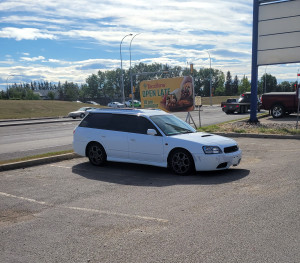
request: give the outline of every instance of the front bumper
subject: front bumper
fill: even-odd
[[[242,157],[242,152],[243,151],[239,150],[237,151],[232,153],[212,154],[193,154],[195,165],[196,172],[197,171],[205,171],[222,170],[230,168],[232,166],[236,166],[240,164]]]

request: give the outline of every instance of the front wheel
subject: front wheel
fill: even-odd
[[[88,156],[90,162],[94,165],[98,166],[102,166],[106,163],[106,159],[107,159],[106,153],[103,147],[98,143],[93,143],[88,146],[87,154],[87,158]]]
[[[281,105],[277,105],[273,106],[271,110],[271,114],[273,117],[274,118],[280,118],[284,116],[284,107]]]
[[[177,149],[179,150],[175,150],[171,155],[169,161],[169,165],[172,170],[175,174],[182,175],[187,175],[191,174],[194,169],[194,164],[193,159],[190,153],[187,151],[183,149]]]

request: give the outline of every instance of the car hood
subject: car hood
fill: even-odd
[[[182,141],[189,142],[198,143],[204,145],[217,146],[221,146],[225,147],[228,146],[237,145],[237,143],[232,139],[217,135],[206,133],[201,132],[198,132],[194,133],[189,133],[176,135],[170,136],[170,138],[177,139]]]

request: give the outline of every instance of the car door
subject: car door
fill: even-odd
[[[140,116],[131,116],[129,124],[131,125],[131,129],[128,135],[129,151],[129,155],[130,159],[135,160],[138,162],[147,164],[162,163],[164,162],[163,157],[163,138],[159,132],[154,126],[147,118]],[[156,129],[158,134],[155,136],[147,134],[147,129]]]
[[[127,133],[122,131],[122,125],[124,125],[124,120],[122,120],[122,117],[120,118],[111,113],[89,113],[85,119],[80,123],[80,126],[88,128],[86,131],[87,142],[95,141],[99,142],[104,148],[106,152],[108,160],[117,159],[129,159],[128,150],[128,144]]]
[[[102,135],[102,139],[105,143],[105,144],[107,151],[108,159],[113,158],[124,160],[129,158],[128,149],[128,133],[126,128],[127,122],[127,116],[122,114],[111,114],[111,118],[108,125],[108,129],[102,132],[101,137]]]

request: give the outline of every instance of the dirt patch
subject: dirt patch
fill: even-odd
[[[34,218],[34,216],[32,213],[32,212],[24,210],[4,210],[0,211],[0,226],[8,225],[30,220]]]

